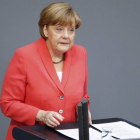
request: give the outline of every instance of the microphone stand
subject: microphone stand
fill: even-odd
[[[78,104],[78,120],[79,134],[79,140],[89,140],[89,128],[88,113],[88,100],[87,99],[83,99],[82,98],[81,103]]]

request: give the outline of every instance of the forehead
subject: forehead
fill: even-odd
[[[70,28],[74,28],[75,30],[75,24],[68,24],[64,25],[66,24],[63,25],[58,23],[59,24],[54,25],[50,25],[48,26],[48,30],[52,31],[58,28],[65,28],[69,29]]]
[[[65,26],[72,26],[70,25],[75,26],[75,20],[76,19],[72,18],[66,17],[68,18],[61,18],[56,22],[49,24],[53,26],[53,25],[57,25],[56,26],[58,25]]]
[[[48,28],[50,29],[54,29],[52,28],[56,29],[55,28],[63,26],[64,27],[69,28],[70,27],[75,28],[75,24],[74,23],[70,24],[65,24],[67,25],[63,24],[58,24],[60,23],[53,25],[49,25]]]
[[[61,24],[57,23],[59,24],[53,25],[51,26],[58,27],[60,26],[65,27],[75,27],[75,24],[74,23],[70,24],[69,23],[67,24]]]

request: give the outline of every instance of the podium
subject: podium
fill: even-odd
[[[13,137],[18,140],[24,140],[22,139],[31,140],[43,140],[58,139],[65,140],[70,139],[69,137],[65,138],[66,136],[65,137],[60,135],[55,132],[54,133],[54,129],[49,127],[45,125],[39,126],[30,126],[28,127],[24,126],[19,128],[21,129],[14,128],[13,131]],[[81,103],[79,103],[77,107],[78,111],[78,125],[75,121],[75,123],[65,123],[61,125],[62,129],[77,128],[79,128],[79,140],[89,140],[89,129],[88,112],[88,101],[87,99],[83,99],[82,98]],[[43,131],[46,129],[48,129],[48,131]],[[65,126],[70,126],[66,128],[65,127]],[[51,138],[47,136],[49,136],[50,134]],[[62,136],[61,137],[61,138],[58,137]],[[26,131],[21,131],[24,130]]]
[[[41,125],[27,126],[23,126],[15,127],[13,130],[13,137],[17,140],[73,140],[73,139],[66,136],[56,131],[55,129],[63,129],[78,128],[78,122],[69,122],[65,123],[60,123],[62,124],[54,129],[49,127],[45,125]],[[136,127],[140,128],[140,126],[137,125],[126,120],[119,118],[107,118],[109,119],[105,119],[93,120],[92,121],[93,124],[106,123],[111,122],[124,121]],[[135,139],[128,139],[131,140],[137,140]],[[140,139],[136,139],[139,140],[140,140]]]
[[[73,140],[73,139],[61,134],[54,129],[45,125],[36,125],[32,126],[21,126],[13,128],[13,129],[12,133],[14,138],[17,140]],[[56,128],[56,129],[60,129],[77,128],[78,126],[78,122],[70,122],[66,123],[61,123],[61,125],[57,127]]]

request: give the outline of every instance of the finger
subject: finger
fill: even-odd
[[[57,126],[57,124],[56,124],[52,121],[50,119],[46,119],[45,124],[46,124],[51,127]]]
[[[61,122],[57,121],[57,118],[56,120],[54,117],[50,118],[50,119],[56,126],[59,125],[61,124],[59,123]]]
[[[56,112],[54,112],[53,117],[55,117],[57,120],[62,121],[64,120],[64,117]]]
[[[89,123],[91,126],[92,122],[91,119],[89,119]]]
[[[50,127],[56,127],[52,125],[47,122],[45,124]]]
[[[91,118],[91,114],[89,110],[88,111],[89,124],[92,124]]]
[[[44,112],[43,117],[43,119],[42,119],[45,124],[51,127],[54,126],[56,125],[54,123],[53,125],[50,121],[51,115],[52,117],[51,112]]]
[[[89,121],[89,124],[92,124],[91,118],[90,114],[88,117]]]

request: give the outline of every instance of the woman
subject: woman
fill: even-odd
[[[7,140],[13,140],[12,131],[13,127],[23,125],[45,124],[51,127],[56,127],[54,126],[60,125],[60,122],[65,122],[76,121],[76,107],[82,98],[90,99],[87,93],[87,57],[85,48],[78,45],[73,45],[74,41],[76,29],[80,27],[81,23],[81,20],[77,13],[67,4],[62,2],[58,2],[50,5],[43,9],[40,15],[39,25],[41,37],[40,39],[26,46],[20,48],[16,50],[14,55],[9,65],[5,76],[4,81],[2,88],[1,99],[0,103],[2,112],[7,116],[11,118],[11,121],[7,136]],[[91,123],[91,116],[89,111],[89,123]]]

